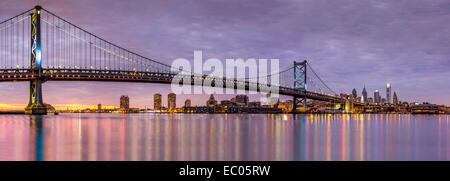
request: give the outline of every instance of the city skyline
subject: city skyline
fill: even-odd
[[[350,91],[339,93],[341,94],[352,95],[353,97],[355,92],[358,98],[362,99],[363,97],[365,103],[384,103],[381,101],[386,101],[386,103],[394,103],[392,98],[396,98],[398,101],[412,103],[428,103],[435,104],[437,103],[426,101],[421,102],[417,101],[407,101],[398,96],[396,90],[391,88],[391,83],[387,83],[386,91],[386,95],[380,94],[379,88],[373,91],[369,90],[367,92],[365,84],[360,92],[357,88],[348,89]],[[154,109],[158,104],[162,109],[162,107],[169,108],[169,95],[174,93],[161,93],[157,92],[151,95],[145,95],[145,97],[151,97],[151,102],[148,102],[142,106],[138,104],[132,103],[135,101],[140,102],[143,100],[133,98],[133,102],[128,100],[128,108],[138,108],[142,109],[146,108],[150,108]],[[90,109],[94,109],[100,104],[107,109],[120,108],[122,107],[122,101],[120,101],[115,104],[104,104],[104,102],[115,102],[112,100],[107,100],[92,104],[58,104],[52,105],[58,110],[72,109],[75,110]],[[197,101],[196,103],[192,103],[191,98],[194,96],[188,95],[183,94],[181,95],[176,95],[176,98],[174,99],[176,108],[180,108],[185,104],[187,99],[192,106],[205,106],[204,102],[211,98],[203,96],[207,94],[197,95],[201,97],[196,99]],[[245,95],[248,96],[249,102],[258,102],[260,97],[264,97],[264,95],[256,95],[248,94],[248,90],[246,94],[233,94],[229,95],[219,94],[214,94],[214,95],[220,104],[220,100],[230,100],[241,95]],[[0,110],[23,110],[26,104],[0,104]],[[391,98],[390,102],[387,99],[387,86],[391,89]],[[280,101],[292,100],[285,96],[281,96]],[[125,94],[124,94],[119,97],[127,96],[127,99],[132,99],[132,98]],[[137,97],[142,97],[142,95],[138,95]],[[449,106],[450,105],[442,104],[441,105]],[[379,96],[377,101],[376,96]],[[182,105],[180,106],[176,106],[177,105]]]
[[[301,19],[301,22],[278,14],[284,11],[298,15],[290,1],[275,3],[276,11],[255,4],[252,11],[238,11],[242,14],[234,15],[222,10],[216,13],[208,11],[209,8],[225,5],[224,10],[241,7],[230,4],[214,2],[193,3],[189,6],[198,11],[190,12],[182,10],[169,15],[158,9],[177,9],[171,2],[140,2],[125,5],[135,8],[134,12],[120,11],[123,7],[121,2],[112,3],[79,1],[75,2],[55,2],[51,4],[46,1],[38,1],[41,5],[64,17],[69,18],[76,24],[95,33],[101,34],[104,38],[166,63],[170,64],[173,59],[180,57],[191,57],[194,49],[206,49],[206,57],[257,57],[280,58],[281,67],[290,67],[293,59],[306,59],[315,66],[323,78],[334,89],[348,94],[354,86],[365,84],[369,95],[384,82],[391,82],[400,93],[400,100],[411,102],[427,102],[450,105],[450,97],[446,93],[450,88],[441,83],[450,75],[444,68],[448,61],[448,52],[441,48],[449,45],[444,41],[447,36],[440,31],[448,26],[439,17],[448,5],[437,0],[435,5],[423,4],[415,2],[406,4],[398,2],[386,4],[381,1],[367,4],[338,5],[335,11],[323,11],[323,15],[314,16],[314,7],[331,8],[332,4],[326,6],[319,1],[305,1],[306,11],[312,14],[309,18]],[[95,105],[101,102],[104,105],[118,105],[116,99],[117,95],[131,95],[137,108],[148,106],[153,94],[158,92],[167,95],[170,85],[129,83],[87,82],[46,82],[44,86],[44,101],[52,105],[71,104]],[[11,105],[27,105],[28,83],[0,83],[1,103]],[[275,22],[281,18],[288,18],[284,29],[294,29],[303,31],[306,36],[285,32],[291,41],[286,41],[288,37],[270,36],[271,31],[280,30],[272,23],[267,30],[254,31],[267,19]],[[0,19],[5,19],[37,4],[35,1],[25,2],[14,2],[6,1],[1,3]],[[366,14],[351,21],[339,20],[333,29],[321,29],[322,24],[311,20],[321,20],[325,23],[335,20],[332,16],[345,17],[346,9],[367,10]],[[413,24],[400,14],[407,10],[418,13],[414,18],[435,20],[430,24]],[[407,30],[399,29],[395,24],[387,27],[392,32],[378,31],[370,27],[386,25],[391,22],[413,26]],[[188,95],[193,105],[202,104],[204,95]],[[300,27],[302,23],[308,25],[320,33],[321,37]],[[242,28],[236,32],[225,25],[239,24]],[[384,37],[396,38],[398,44],[386,43]],[[410,35],[421,35],[409,40],[404,36],[395,37],[403,33]],[[106,4],[110,7],[95,11],[87,7],[98,7]],[[211,26],[218,26],[222,28],[216,32],[206,30]],[[433,27],[435,36],[427,35],[428,26]],[[219,99],[226,99],[236,95],[214,95]],[[257,40],[279,46],[261,46]],[[152,10],[147,19],[140,16],[147,13],[148,8]],[[427,42],[427,46],[412,45],[422,41]],[[182,94],[176,105],[184,105]],[[114,20],[124,23],[119,25],[107,22]],[[259,14],[260,10],[267,10],[269,15]],[[342,26],[348,24],[358,23],[357,27]],[[363,34],[354,35],[358,27]],[[185,37],[183,32],[190,32],[191,36]],[[134,28],[116,28],[122,25]],[[222,25],[217,20],[229,22]],[[12,9],[7,3],[15,3]],[[120,21],[132,17],[132,21]],[[291,45],[296,42],[302,42],[301,45]],[[246,19],[241,17],[254,18],[255,21]],[[162,24],[156,26],[152,20]],[[317,43],[313,46],[308,46],[311,42]],[[389,49],[396,48],[396,52]],[[383,14],[388,11],[392,14]],[[208,15],[214,18],[207,19]],[[163,98],[162,102],[168,102]],[[422,66],[419,70],[418,64]]]

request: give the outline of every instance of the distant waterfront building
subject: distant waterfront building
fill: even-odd
[[[361,102],[364,103],[368,102],[368,98],[367,93],[365,86],[365,84],[362,92],[362,98]]]
[[[168,107],[169,111],[174,111],[176,107],[176,94],[172,93],[168,94]]]
[[[373,98],[368,98],[368,103],[373,103]]]
[[[398,105],[399,103],[396,91],[394,91],[393,98],[393,103],[394,105]]]
[[[217,101],[215,99],[213,94],[212,93],[206,103],[206,106],[210,107],[214,107],[217,106]]]
[[[191,100],[190,99],[186,99],[185,102],[185,107],[191,107]]]
[[[232,97],[230,101],[234,104],[232,105],[236,105],[236,98],[234,96],[233,99]]]
[[[278,107],[276,108],[281,108],[284,112],[288,112],[292,111],[293,107],[293,102],[292,100],[288,100],[284,102],[279,102]]]
[[[45,108],[46,107],[48,113],[52,113],[56,112],[56,110],[52,105],[45,103],[44,104]]]
[[[122,95],[120,98],[120,109],[123,110],[129,110],[129,97],[126,95]]]
[[[233,102],[229,100],[222,100],[220,103],[220,105],[225,107],[225,106],[229,107],[234,106]]]
[[[391,103],[391,87],[390,83],[387,83],[386,88],[386,99],[387,103]]]
[[[154,94],[154,109],[157,110],[161,110],[162,106],[162,98],[161,94],[157,93],[158,94]]]
[[[102,110],[102,105],[100,104],[98,104],[97,110],[100,111]]]
[[[236,105],[239,106],[244,107],[248,106],[249,99],[247,95],[237,95],[235,99],[236,101]]]
[[[375,90],[374,95],[374,103],[379,104],[381,103],[381,98],[380,94],[378,90]]]
[[[261,106],[261,102],[257,101],[255,102],[250,102],[248,103],[248,107],[256,108],[260,108]]]
[[[272,93],[270,93],[266,94],[266,96],[267,102],[263,103],[264,106],[269,107],[277,107],[279,102],[279,98],[274,96],[273,98],[271,94]]]
[[[352,92],[353,98],[357,98],[357,92],[355,88],[353,88]]]

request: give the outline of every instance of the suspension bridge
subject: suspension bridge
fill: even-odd
[[[25,109],[25,114],[46,114],[47,110],[43,103],[42,90],[43,83],[47,81],[107,81],[161,83],[170,84],[181,70],[173,70],[170,65],[151,59],[121,47],[83,29],[39,6],[37,6],[7,20],[0,22],[0,81],[30,81],[30,92],[29,103]],[[346,100],[338,96],[317,74],[307,61],[293,62],[293,66],[283,70],[278,73],[281,79],[280,83],[276,85],[271,85],[267,83],[259,82],[259,77],[254,79],[229,79],[222,77],[211,80],[213,86],[227,88],[231,82],[233,89],[242,89],[260,92],[270,92],[267,87],[278,87],[280,95],[292,96],[294,104],[294,111],[301,107],[306,111],[308,99],[344,104]],[[192,85],[205,86],[202,82],[206,79],[208,75],[198,75],[190,72],[182,74],[191,79]],[[267,75],[268,78],[274,75]]]

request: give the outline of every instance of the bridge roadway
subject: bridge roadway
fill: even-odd
[[[155,83],[170,84],[175,76],[177,74],[170,73],[148,72],[127,71],[119,70],[109,70],[87,69],[73,69],[47,68],[43,68],[40,73],[33,73],[32,69],[21,69],[0,69],[0,82],[29,81],[35,79],[42,79],[46,81],[106,81],[129,82],[140,82]],[[331,95],[327,95],[309,91],[302,91],[287,87],[279,87],[279,94],[294,97],[305,97],[309,99],[331,102],[341,103],[345,103],[345,99]],[[261,88],[255,83],[247,81],[242,81],[234,79],[234,89],[241,89],[245,87],[245,90],[248,90],[260,92],[268,92],[268,89]],[[199,78],[189,75],[185,76],[191,76],[191,85],[202,85],[202,81],[194,81]],[[226,89],[226,80],[223,80],[222,86]],[[208,79],[203,74],[202,79]],[[212,79],[212,85],[216,85]],[[38,70],[33,72],[39,72]]]

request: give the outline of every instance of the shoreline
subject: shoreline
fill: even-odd
[[[108,112],[58,112],[58,114],[63,113],[84,113],[88,114],[92,113],[103,114],[141,114],[145,113],[158,114],[275,114],[273,115],[282,114],[295,114],[293,115],[300,114],[338,114],[336,115],[347,114],[351,115],[354,114],[401,114],[420,115],[450,115],[449,113],[440,114],[430,113],[424,113],[420,114],[414,113],[401,113],[397,112],[379,113],[317,113],[319,112],[313,113],[189,113],[179,112],[175,113],[171,112],[130,112],[126,113]],[[25,111],[0,111],[0,115],[25,115]],[[53,113],[49,113],[46,115],[56,115]]]

